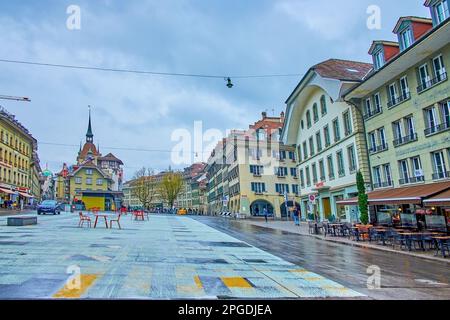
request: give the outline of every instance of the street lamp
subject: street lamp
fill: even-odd
[[[231,81],[231,80],[229,77],[225,80],[227,81],[227,85],[226,85],[229,89],[233,88],[234,85],[233,84]]]

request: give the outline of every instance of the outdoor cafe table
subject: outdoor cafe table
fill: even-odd
[[[330,223],[329,226],[332,227],[334,236],[336,237],[337,236],[336,231],[337,228],[340,228],[345,224],[341,223]]]
[[[384,247],[386,244],[386,234],[389,230],[389,229],[381,227],[374,227],[373,230],[375,230],[378,235],[379,233],[382,237],[382,243]]]
[[[398,233],[403,236],[405,237],[406,242],[409,251],[412,251],[412,243],[411,238],[414,236],[423,236],[427,235],[431,236],[436,235],[436,233],[430,232],[413,232],[399,231]],[[424,245],[422,240],[420,244],[422,248],[423,249],[424,249]]]
[[[96,213],[94,214],[96,218],[95,219],[94,228],[96,228],[98,221],[99,217],[104,219],[106,228],[108,229],[108,223],[107,218],[113,216],[115,216],[115,214],[101,213]]]
[[[432,238],[436,241],[437,247],[437,251],[438,253],[440,248],[442,253],[442,254],[445,259],[446,256],[444,246],[444,242],[450,240],[450,236],[433,236]]]

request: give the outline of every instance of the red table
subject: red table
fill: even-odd
[[[96,228],[98,220],[99,217],[105,218],[104,219],[106,227],[107,228],[108,228],[108,224],[107,219],[108,215],[106,214],[100,214],[96,213],[95,216],[96,216],[94,226],[94,228]]]

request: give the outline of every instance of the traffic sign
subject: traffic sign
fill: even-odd
[[[310,195],[309,194],[309,198],[310,202],[315,203],[317,198],[316,199],[316,195],[312,195],[314,194]]]

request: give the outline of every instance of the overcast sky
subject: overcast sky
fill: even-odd
[[[392,31],[399,16],[406,15],[429,16],[429,11],[423,6],[424,0],[278,0],[147,0],[96,0],[46,1],[0,1],[0,58],[63,64],[72,64],[111,68],[125,68],[165,72],[223,75],[284,74],[304,74],[310,66],[330,58],[370,61],[367,52],[373,39],[394,40]],[[144,152],[110,149],[106,147],[121,148],[171,150],[175,144],[170,138],[174,129],[183,128],[193,131],[194,121],[203,120],[203,129],[241,129],[258,120],[262,111],[274,109],[276,114],[285,109],[284,102],[301,77],[257,79],[234,79],[234,89],[228,89],[223,79],[174,78],[167,77],[48,68],[0,63],[0,94],[31,97],[32,103],[0,101],[0,104],[16,116],[40,142],[77,145],[84,140],[87,127],[88,105],[92,105],[94,139],[104,155],[110,151],[124,161],[126,178],[130,178],[139,167],[146,166],[161,170],[171,165],[170,152]],[[42,168],[48,163],[50,170],[58,171],[63,162],[74,163],[78,151],[78,147],[56,146],[39,144],[39,152]],[[368,5],[377,5],[382,9],[382,30],[369,30],[366,25]],[[81,30],[68,30],[66,9],[71,3],[81,7]]]

